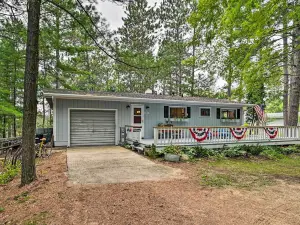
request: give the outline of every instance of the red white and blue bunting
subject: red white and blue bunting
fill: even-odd
[[[204,141],[207,137],[209,132],[209,128],[189,128],[191,134],[194,139],[198,142]]]
[[[278,132],[278,128],[271,127],[267,127],[266,126],[265,131],[271,139],[273,139],[277,136]]]
[[[230,128],[230,130],[232,134],[235,138],[239,140],[243,138],[244,138],[245,134],[246,134],[247,128]]]

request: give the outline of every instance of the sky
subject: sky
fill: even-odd
[[[124,10],[125,12],[125,4],[119,4],[113,3],[108,0],[101,0],[103,1],[99,1],[98,7],[98,11],[100,11],[107,20],[110,25],[111,29],[115,30],[116,29],[122,26],[123,23],[121,18],[125,16]],[[149,5],[153,6],[156,2],[158,4],[163,0],[148,0]]]

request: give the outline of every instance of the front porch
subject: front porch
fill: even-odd
[[[300,144],[300,127],[283,127],[285,126],[271,127],[266,126],[264,127],[154,127],[154,139],[142,139],[138,128],[127,129],[126,140],[130,142],[134,141],[139,143],[143,146],[155,144],[154,145],[159,149],[169,145],[196,146],[200,145],[207,148],[223,148],[224,146],[245,145],[281,145]]]

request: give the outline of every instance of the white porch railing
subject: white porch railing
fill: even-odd
[[[125,128],[125,140],[128,141],[136,142],[136,141],[140,143],[141,139],[141,131],[142,127],[140,126],[136,126],[126,125]]]
[[[287,143],[293,141],[300,141],[300,127],[285,127],[283,126],[271,127],[204,127],[198,126],[200,127],[154,127],[154,143],[156,146],[177,145],[187,145],[210,144],[250,143],[277,142],[287,141]]]

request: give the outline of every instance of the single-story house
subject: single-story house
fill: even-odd
[[[165,124],[169,125],[186,127],[205,126],[217,127],[230,126],[240,126],[244,124],[243,109],[247,104],[222,99],[218,99],[203,97],[186,97],[165,95],[132,93],[106,92],[90,92],[61,90],[58,89],[54,90],[44,90],[43,93],[53,111],[53,126],[54,142],[55,146],[103,145],[117,145],[120,140],[120,129],[128,125],[141,127],[141,139],[154,139],[154,127]]]

